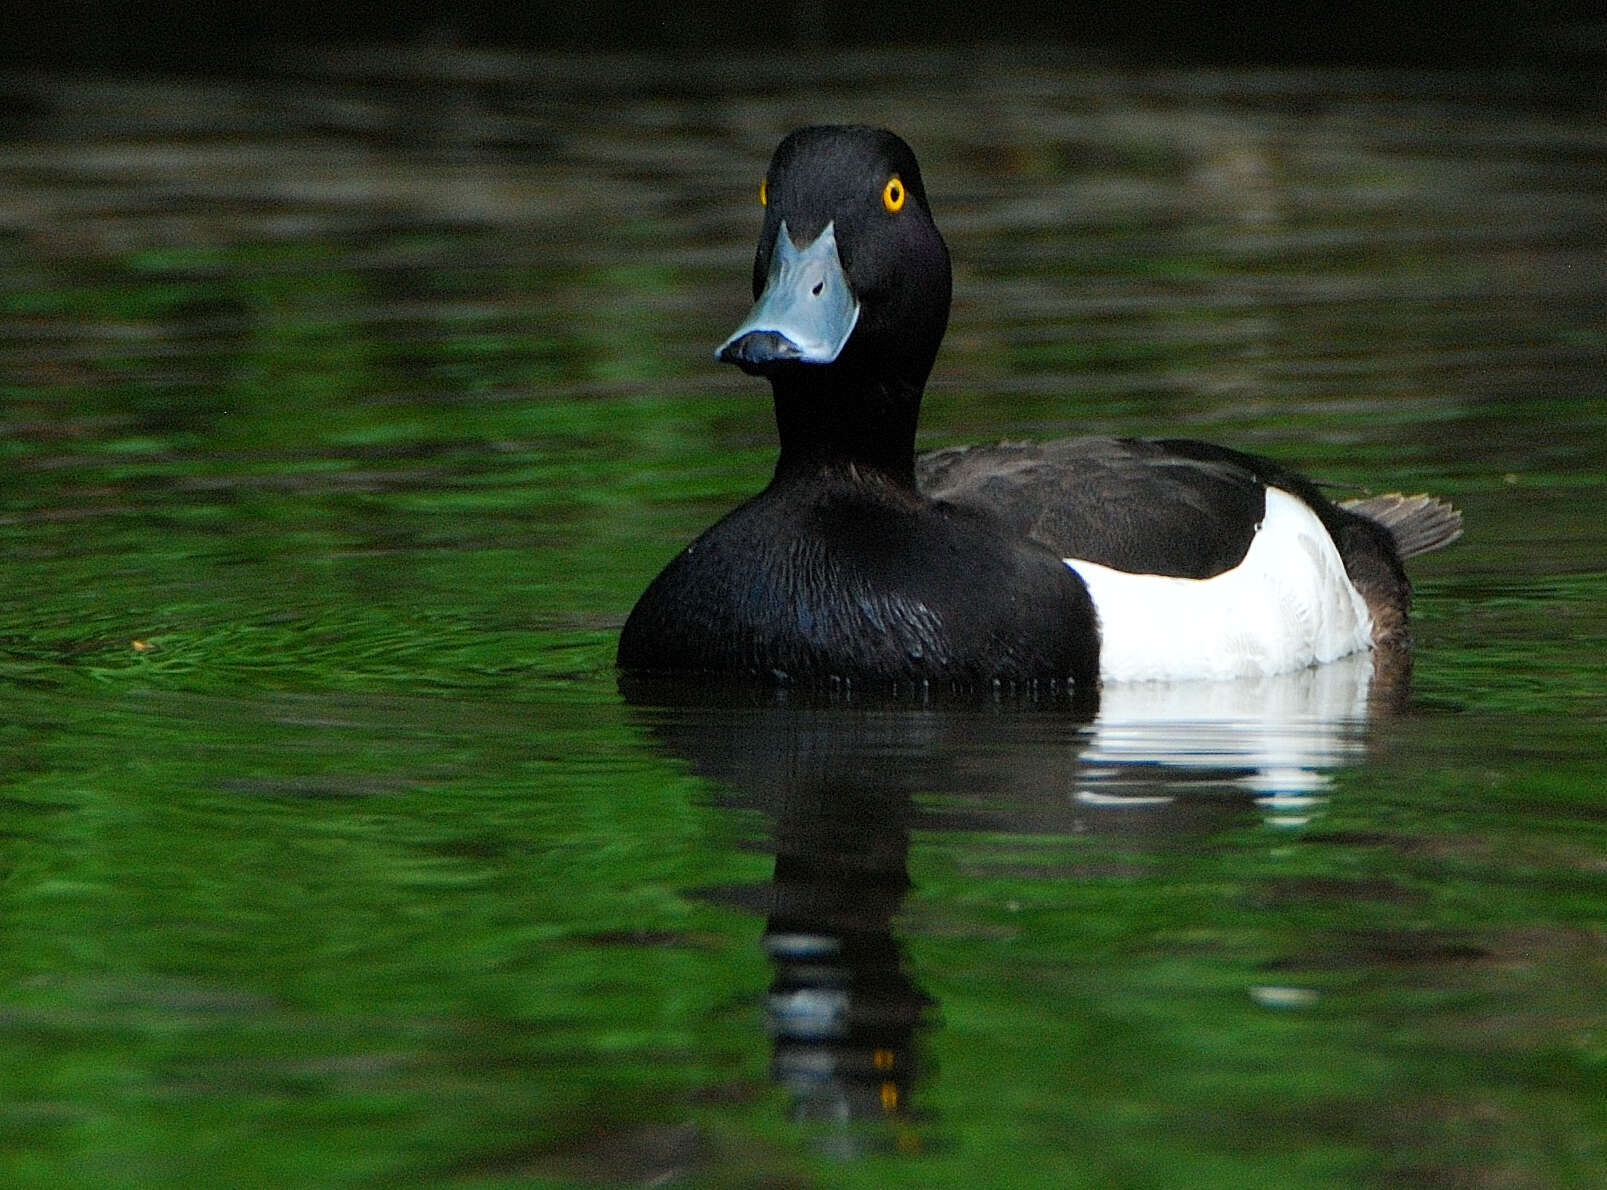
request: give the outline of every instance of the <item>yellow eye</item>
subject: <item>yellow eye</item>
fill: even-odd
[[[906,190],[900,178],[895,174],[887,182],[882,192],[882,199],[886,210],[891,213],[897,213],[905,203],[906,195]]]
[[[762,178],[758,190],[758,198],[761,206],[767,205],[767,178]]]

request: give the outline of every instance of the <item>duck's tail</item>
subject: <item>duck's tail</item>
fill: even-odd
[[[1462,514],[1448,502],[1427,494],[1404,495],[1397,492],[1340,502],[1341,507],[1370,519],[1386,527],[1394,539],[1399,556],[1403,560],[1448,546],[1462,535]]]

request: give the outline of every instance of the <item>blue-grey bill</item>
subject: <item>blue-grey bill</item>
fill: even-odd
[[[810,245],[801,249],[794,243],[784,220],[780,226],[765,287],[747,317],[716,352],[716,359],[754,369],[779,362],[830,363],[836,360],[856,326],[861,307],[851,291],[838,254],[833,223],[829,223]]]

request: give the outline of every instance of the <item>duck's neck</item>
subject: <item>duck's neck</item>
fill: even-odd
[[[806,367],[771,377],[780,448],[775,477],[779,481],[826,467],[841,466],[879,473],[894,483],[914,491],[914,441],[923,386],[890,378],[857,376],[832,368]]]

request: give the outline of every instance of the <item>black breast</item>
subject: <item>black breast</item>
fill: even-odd
[[[939,506],[873,485],[816,483],[791,489],[773,487],[724,518],[677,557],[645,592],[622,632],[618,661],[626,669],[673,672],[717,672],[777,679],[842,678],[973,683],[1071,680],[1092,685],[1097,679],[1098,633],[1087,591],[1051,550],[1024,539],[987,511]]]

